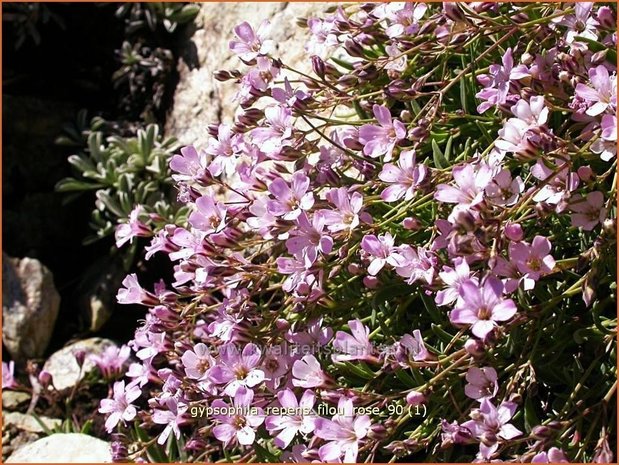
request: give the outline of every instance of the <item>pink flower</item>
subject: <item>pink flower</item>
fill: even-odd
[[[135,384],[131,384],[125,387],[125,380],[114,383],[113,392],[113,399],[102,399],[98,411],[102,413],[110,414],[105,423],[105,426],[108,433],[111,433],[116,426],[121,421],[130,421],[134,419],[137,413],[136,408],[132,404],[141,394],[140,388]]]
[[[221,423],[213,428],[213,435],[219,440],[223,442],[226,447],[235,440],[240,444],[249,446],[255,442],[255,429],[263,423],[265,418],[262,408],[252,406],[254,395],[253,391],[244,387],[239,387],[233,399],[233,407],[219,399],[213,400],[212,407],[228,413],[213,416]]]
[[[281,407],[280,414],[268,416],[264,424],[271,435],[278,433],[274,440],[275,445],[281,449],[285,449],[299,432],[303,434],[308,434],[314,431],[316,416],[312,414],[315,401],[315,395],[311,390],[306,390],[299,401],[291,389],[286,389],[277,393],[277,398]]]
[[[579,195],[575,195],[570,203],[570,209],[573,213],[571,217],[571,224],[575,227],[580,227],[587,231],[591,231],[598,224],[603,222],[607,214],[607,210],[604,206],[604,196],[602,192],[598,191],[587,193],[586,199]]]
[[[243,387],[247,387],[251,388],[263,382],[265,378],[264,372],[258,368],[261,357],[261,352],[258,346],[252,343],[246,344],[241,353],[234,344],[229,343],[221,346],[219,351],[220,357],[220,363],[211,368],[211,377],[214,382],[218,384],[222,384],[227,383],[224,391],[225,395],[234,396],[239,388]]]
[[[305,213],[301,213],[296,220],[296,228],[292,230],[291,237],[285,243],[289,253],[293,255],[298,259],[303,260],[307,269],[316,261],[319,252],[326,255],[331,252],[333,245],[333,238],[323,232],[325,225],[325,218],[319,213],[314,214],[310,223],[309,219]]]
[[[292,136],[292,114],[290,109],[283,106],[278,106],[267,107],[264,111],[266,122],[266,126],[256,128],[251,131],[252,140],[265,154],[278,154],[284,146],[288,145],[289,140]]]
[[[427,174],[427,168],[422,164],[416,164],[415,159],[415,150],[408,150],[401,153],[397,163],[397,166],[391,163],[386,163],[383,168],[379,176],[381,180],[392,185],[383,190],[380,197],[387,202],[392,202],[400,199],[403,197],[405,201],[411,200],[414,196],[416,187],[424,180]]]
[[[153,410],[152,421],[157,424],[161,424],[166,425],[164,429],[158,438],[157,443],[160,444],[165,444],[171,432],[174,432],[175,437],[179,440],[181,433],[179,426],[185,422],[184,415],[189,407],[183,402],[179,402],[175,397],[168,397],[164,403],[166,410],[158,409]]]
[[[344,361],[373,359],[373,347],[369,339],[369,328],[364,325],[359,319],[347,321],[352,335],[339,330],[336,334],[333,345],[340,353],[332,355],[332,359],[336,362]]]
[[[528,102],[522,98],[510,108],[516,118],[523,122],[529,127],[538,127],[546,124],[548,118],[549,112],[548,108],[545,105],[545,101],[543,96],[532,96]]]
[[[130,355],[131,348],[124,344],[120,349],[116,346],[112,345],[106,348],[101,354],[90,354],[89,359],[96,364],[105,379],[113,379],[122,373],[124,366]]]
[[[436,191],[434,196],[436,200],[446,203],[454,203],[465,206],[472,207],[482,202],[483,198],[484,190],[490,182],[493,174],[490,166],[483,162],[477,164],[467,163],[453,168],[452,173],[456,186],[441,184],[436,187]]]
[[[482,367],[484,368],[470,367],[466,375],[466,379],[468,383],[465,387],[465,393],[468,397],[481,401],[484,399],[491,399],[497,394],[498,390],[497,373],[495,369],[491,367]]]
[[[223,124],[219,124],[217,139],[211,139],[205,152],[214,157],[208,167],[208,169],[213,176],[218,176],[223,173],[230,176],[235,172],[237,156],[235,155],[241,151],[243,142],[241,134],[233,134],[229,125]]]
[[[476,97],[484,101],[477,108],[478,113],[483,113],[491,107],[500,105],[506,103],[509,92],[511,82],[529,76],[530,73],[525,65],[514,66],[512,54],[512,49],[509,47],[503,56],[502,65],[493,64],[489,68],[489,74],[485,74],[478,76],[478,80],[485,88],[476,94]]]
[[[195,203],[197,210],[191,213],[188,220],[189,222],[194,228],[207,234],[216,233],[221,231],[225,228],[227,209],[222,203],[214,201],[213,197],[209,195],[204,195],[197,199]]]
[[[309,388],[320,387],[328,380],[327,376],[322,369],[317,359],[312,355],[304,355],[301,359],[294,362],[292,370],[293,377],[292,384],[297,387]]]
[[[230,41],[229,46],[232,51],[245,61],[250,61],[254,59],[259,55],[264,55],[269,53],[272,47],[272,41],[266,39],[270,30],[270,23],[265,20],[260,25],[256,33],[249,23],[245,21],[238,25],[234,29],[234,33],[239,40]]]
[[[124,287],[119,289],[117,293],[117,301],[121,304],[158,304],[158,299],[152,294],[143,289],[139,283],[136,274],[131,274],[126,276],[122,283]]]
[[[408,368],[411,366],[411,362],[421,362],[429,359],[430,355],[423,340],[421,333],[418,329],[415,329],[412,334],[405,334],[399,341],[395,343],[395,360],[404,368]]]
[[[521,435],[523,433],[508,422],[514,415],[517,405],[512,402],[504,402],[497,408],[485,397],[478,409],[474,409],[470,416],[475,419],[465,422],[462,426],[470,430],[475,437],[480,440],[480,458],[487,462],[498,448],[498,442],[500,439],[509,440]]]
[[[311,209],[314,203],[313,193],[309,191],[310,180],[303,172],[297,171],[292,175],[291,186],[281,178],[275,179],[268,187],[269,191],[276,199],[267,201],[267,211],[274,216],[281,217],[286,220],[294,220],[300,215],[302,211],[307,211]]]
[[[461,257],[456,257],[453,262],[455,266],[454,268],[446,266],[443,267],[443,271],[439,273],[439,276],[447,288],[437,292],[435,300],[437,305],[441,306],[450,304],[457,300],[460,294],[460,289],[462,284],[470,280],[477,284],[477,278],[470,278],[470,270],[467,261]]]
[[[589,106],[585,113],[590,116],[596,116],[606,111],[609,106],[612,110],[616,110],[617,99],[616,90],[616,74],[610,76],[607,69],[603,64],[589,70],[589,76],[591,87],[581,83],[576,85],[575,92],[576,96],[588,102]]]
[[[394,239],[389,232],[377,237],[374,235],[367,235],[363,237],[361,244],[361,248],[372,257],[370,264],[368,267],[368,273],[374,277],[387,263],[395,267],[402,263],[402,257],[395,251],[394,244]]]
[[[192,145],[181,148],[181,155],[174,155],[171,159],[169,165],[171,170],[180,174],[172,174],[172,178],[177,182],[194,180],[197,181],[204,180],[206,177],[207,164],[206,159],[206,153],[203,151],[198,152]]]
[[[488,199],[495,205],[510,206],[516,203],[520,194],[524,191],[524,183],[519,175],[513,180],[509,169],[505,168],[495,175],[491,182],[485,187],[485,193]]]
[[[326,225],[331,232],[348,231],[355,229],[362,220],[367,223],[371,222],[371,218],[369,214],[363,211],[363,197],[361,193],[357,192],[350,193],[346,187],[329,189],[326,194],[327,200],[335,206],[338,210],[319,210],[324,219]]]
[[[265,374],[265,385],[270,389],[274,391],[280,388],[280,386],[284,384],[286,380],[284,377],[290,369],[291,357],[287,352],[289,348],[285,345],[277,345],[273,346],[269,346],[266,350],[266,354],[262,363],[262,368]]]
[[[390,26],[385,29],[385,32],[390,38],[399,37],[403,35],[413,35],[417,33],[419,29],[418,21],[423,17],[427,10],[427,5],[423,3],[415,3],[394,2],[380,5],[372,13],[381,19],[386,18],[390,21]]]
[[[143,208],[140,204],[134,207],[129,216],[128,223],[118,224],[115,229],[116,248],[120,248],[127,242],[132,243],[135,237],[148,237],[152,235],[152,231],[139,219],[139,215],[143,212]]]
[[[186,350],[181,359],[187,377],[191,379],[200,380],[207,378],[210,370],[215,364],[215,360],[211,355],[208,347],[203,343],[199,343],[194,346],[193,350]]]
[[[450,314],[450,321],[455,324],[470,324],[472,332],[475,336],[483,339],[491,332],[498,322],[506,321],[512,318],[517,312],[516,304],[510,299],[503,299],[503,282],[489,275],[485,280],[481,288],[472,281],[465,282],[461,285],[459,298],[454,309]]]
[[[416,249],[406,244],[397,247],[398,262],[395,268],[397,274],[405,278],[407,283],[411,284],[423,278],[426,283],[431,284],[434,278],[435,272],[436,258],[434,254],[423,247],[418,246]]]
[[[337,34],[336,36],[337,29],[335,23],[335,17],[323,19],[315,18],[309,18],[307,22],[311,35],[305,46],[306,51],[311,55],[315,55],[323,57],[339,44]]]
[[[391,114],[388,108],[375,104],[373,107],[373,113],[379,125],[364,124],[359,130],[359,142],[364,145],[363,152],[364,154],[374,158],[385,155],[384,161],[391,161],[393,150],[397,142],[406,137],[406,129],[403,123],[398,120],[392,120]]]
[[[12,389],[18,385],[14,377],[14,373],[15,365],[14,361],[7,362],[9,363],[2,362],[2,389]]]
[[[330,420],[323,418],[318,418],[315,423],[315,435],[329,442],[320,447],[319,455],[322,462],[331,462],[338,461],[343,457],[343,463],[355,463],[357,458],[359,448],[359,444],[367,435],[370,429],[371,421],[368,415],[356,417],[354,413],[353,403],[351,399],[341,397],[338,403],[338,413]]]
[[[535,288],[535,282],[542,276],[551,273],[555,265],[555,260],[549,253],[551,248],[551,244],[549,240],[542,236],[535,236],[531,245],[523,241],[519,242],[511,242],[509,246],[509,254],[512,262],[523,275],[524,289],[529,290]]]
[[[574,14],[563,16],[555,19],[556,22],[561,25],[567,27],[567,32],[565,38],[566,43],[572,44],[577,40],[577,37],[582,37],[594,40],[598,39],[597,33],[599,24],[591,15],[591,11],[594,4],[593,2],[577,2],[574,6]]]

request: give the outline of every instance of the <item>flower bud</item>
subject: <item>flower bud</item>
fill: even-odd
[[[373,424],[370,428],[368,435],[369,438],[377,440],[381,440],[387,437],[387,430],[383,425],[379,424]]]
[[[82,349],[79,349],[75,351],[74,350],[73,354],[78,365],[81,368],[85,360],[86,356],[86,351]]]
[[[534,61],[534,56],[531,54],[527,52],[525,52],[521,57],[521,63],[528,66],[529,65],[531,65]]]
[[[415,391],[411,391],[411,392],[407,394],[406,399],[407,404],[413,406],[415,406],[420,405],[426,402],[426,398],[421,392]]]
[[[524,235],[522,228],[519,223],[510,223],[505,226],[504,233],[509,240],[513,242],[518,242],[523,239]]]
[[[290,328],[290,324],[286,319],[280,318],[275,321],[275,325],[279,331],[286,331]]]
[[[484,346],[482,342],[476,339],[471,338],[466,341],[464,345],[465,350],[471,355],[475,357],[478,357],[484,354]]]
[[[616,236],[616,219],[614,218],[608,218],[603,222],[602,227],[603,231],[607,236],[614,237]]]
[[[455,22],[465,21],[465,16],[463,11],[458,3],[454,2],[443,2],[443,8],[445,16]]]
[[[616,19],[613,10],[607,6],[601,6],[597,12],[597,20],[600,27],[609,30],[614,31],[616,27]]]
[[[325,62],[319,57],[315,55],[311,57],[312,69],[315,74],[322,79],[324,79],[325,75]]]
[[[344,45],[344,48],[348,54],[354,57],[364,58],[365,54],[364,56],[363,48],[359,43],[352,39],[347,39]]]
[[[591,63],[595,65],[599,65],[606,61],[606,58],[608,50],[606,49],[595,53],[591,56]]]
[[[531,431],[531,437],[542,440],[545,439],[549,438],[552,434],[552,430],[546,426],[542,425],[538,425],[534,427],[533,427]]]
[[[361,269],[359,264],[355,263],[350,263],[347,268],[348,272],[353,275],[355,275],[359,274]]]
[[[580,179],[585,182],[591,180],[594,175],[594,174],[590,166],[586,165],[587,166],[582,166],[577,169],[577,173]]]
[[[39,373],[38,378],[38,380],[41,385],[43,389],[46,389],[48,386],[53,385],[53,379],[52,374],[47,371],[43,370]]]
[[[378,278],[374,276],[365,276],[363,280],[363,284],[369,289],[375,289],[379,287],[380,286],[380,282]]]
[[[402,221],[402,225],[405,229],[410,230],[416,230],[420,229],[421,225],[418,219],[417,219],[413,217],[407,217]]]

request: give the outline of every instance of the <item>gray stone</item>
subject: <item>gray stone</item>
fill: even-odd
[[[88,373],[95,368],[95,364],[89,359],[88,354],[101,354],[107,347],[117,345],[112,340],[101,338],[89,338],[66,346],[53,354],[50,357],[45,363],[43,369],[47,371],[52,375],[54,387],[59,390],[67,389],[72,387]],[[78,351],[84,351],[87,355],[81,370],[75,359],[74,353]]]
[[[112,462],[112,457],[110,444],[99,439],[83,434],[73,433],[63,434],[54,434],[43,438],[19,448],[7,459],[6,463],[108,463]]]
[[[249,21],[256,29],[265,18],[271,21],[272,27],[270,36],[275,42],[277,49],[272,55],[276,56],[280,55],[285,62],[301,71],[306,72],[311,68],[304,46],[309,36],[308,30],[296,26],[297,17],[319,17],[330,5],[322,3],[302,2],[233,3],[200,3],[201,10],[196,19],[197,28],[184,48],[185,52],[179,61],[178,68],[180,79],[175,91],[173,108],[167,118],[166,129],[167,135],[177,137],[182,144],[193,144],[199,147],[205,147],[208,140],[207,125],[231,120],[238,105],[232,100],[238,87],[231,82],[217,82],[212,73],[222,69],[237,69],[243,65],[229,49],[229,41],[234,38],[233,28],[243,21]]]
[[[3,342],[13,360],[24,361],[29,358],[42,357],[49,343],[59,310],[60,297],[55,288],[52,273],[37,260],[32,258],[12,259],[3,253]]]
[[[34,416],[29,414],[24,414],[17,412],[7,412],[9,413],[2,412],[3,419],[3,423],[6,427],[10,425],[20,430],[32,433],[45,433],[47,427],[47,430],[52,430],[56,427],[60,426],[62,422],[60,419],[51,418],[43,416],[39,416],[40,423],[36,420]],[[41,424],[45,425],[45,429]]]
[[[4,409],[11,410],[15,410],[20,406],[25,404],[29,401],[31,397],[28,393],[18,391],[6,390],[2,390],[2,405]]]

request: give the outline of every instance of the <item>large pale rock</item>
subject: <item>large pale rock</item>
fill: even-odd
[[[7,459],[6,463],[112,463],[112,457],[110,444],[99,439],[83,434],[69,433],[67,434],[54,434],[38,440],[30,444],[23,446],[18,449]]]
[[[72,387],[88,373],[95,368],[95,364],[88,357],[89,354],[101,354],[107,347],[117,345],[112,340],[101,338],[89,338],[66,346],[53,354],[50,357],[45,363],[43,369],[47,371],[52,375],[54,387],[59,390],[63,390]],[[85,351],[86,357],[82,369],[78,365],[74,354],[79,351]]]
[[[3,342],[13,360],[23,361],[29,358],[42,357],[49,343],[59,310],[60,297],[54,286],[52,273],[37,260],[32,258],[12,259],[3,253],[2,267],[3,271]]]
[[[44,433],[48,430],[52,430],[62,424],[61,419],[50,418],[43,416],[39,416],[39,421],[32,415],[28,414],[24,414],[17,412],[7,412],[9,413],[2,412],[3,419],[3,423],[6,427],[10,425],[20,430],[32,433]]]
[[[177,137],[182,144],[192,144],[203,148],[208,140],[207,125],[213,123],[231,121],[238,104],[233,99],[238,87],[231,82],[217,82],[212,73],[222,69],[237,69],[243,66],[239,59],[229,50],[229,42],[234,38],[233,27],[246,20],[256,28],[267,18],[272,24],[271,36],[277,48],[273,55],[282,58],[286,63],[304,72],[309,70],[310,64],[304,46],[309,36],[308,30],[296,26],[296,20],[300,17],[320,17],[329,4],[322,3],[302,2],[286,3],[282,2],[236,3],[200,3],[201,11],[196,19],[197,29],[187,44],[178,66],[180,79],[175,92],[173,109],[167,117],[166,134]]]
[[[2,405],[3,409],[10,410],[15,410],[21,406],[26,404],[30,400],[31,396],[27,393],[18,391],[6,390],[2,390]]]

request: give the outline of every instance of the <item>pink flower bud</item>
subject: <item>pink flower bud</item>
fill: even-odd
[[[577,173],[579,177],[581,180],[586,182],[590,180],[593,176],[593,172],[589,165],[585,166],[582,166],[578,168]]]
[[[412,230],[418,230],[420,226],[420,225],[419,221],[415,218],[411,217],[407,217],[402,221],[402,225],[405,229]]]
[[[415,406],[425,403],[426,399],[426,397],[421,393],[417,391],[413,391],[409,393],[408,393],[406,397],[406,401],[408,405]]]
[[[364,285],[369,289],[375,289],[379,287],[380,283],[379,279],[377,277],[373,276],[365,276],[363,280]]]
[[[484,347],[480,340],[473,339],[469,339],[465,342],[464,346],[465,350],[471,355],[475,357],[475,356],[479,356],[483,355],[484,351]]]
[[[511,223],[506,226],[504,232],[506,237],[511,241],[515,242],[519,242],[523,239],[524,235],[522,228],[518,223]]]

